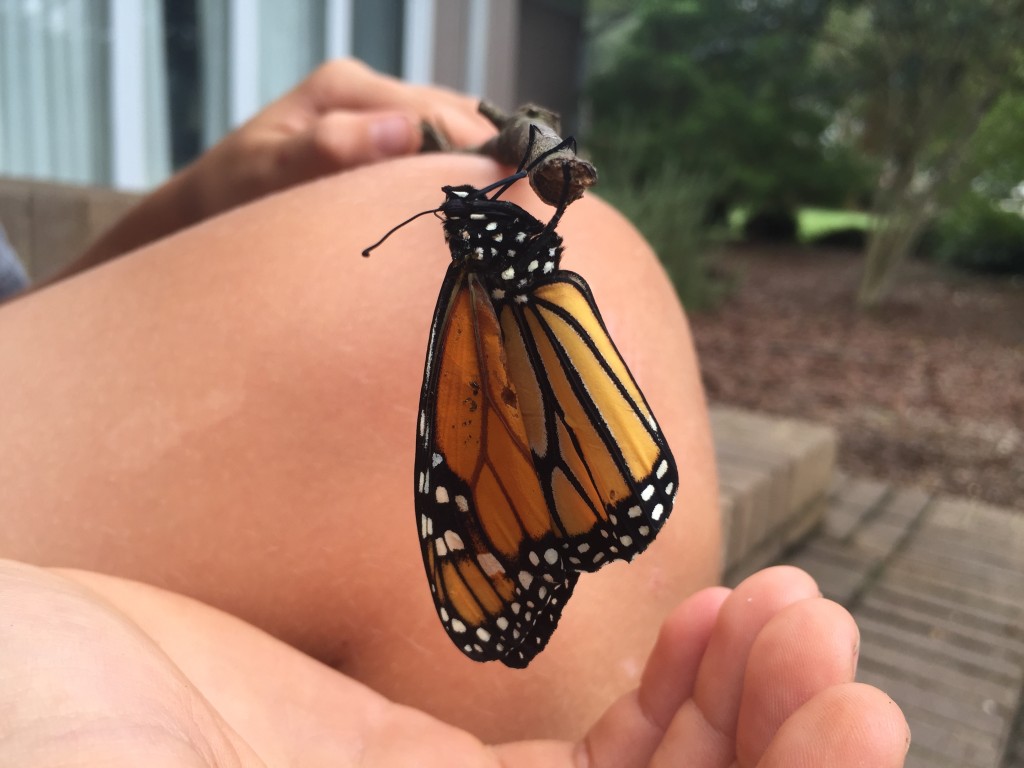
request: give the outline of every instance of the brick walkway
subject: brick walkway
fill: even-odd
[[[1024,514],[951,497],[841,476],[832,485],[822,524],[782,560],[805,569],[817,579],[825,595],[849,607],[861,629],[862,641],[858,679],[882,688],[904,708],[914,735],[906,766],[944,768],[1024,768],[1024,732],[1020,710],[1024,676]]]

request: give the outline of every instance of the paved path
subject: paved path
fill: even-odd
[[[1024,768],[1024,716],[1021,712],[1021,694],[1024,689],[1024,513],[867,480],[839,476],[832,486],[822,525],[782,559],[815,575],[825,595],[849,607],[861,628],[862,642],[858,679],[882,687],[901,705],[910,723],[914,737],[907,763],[910,768]]]

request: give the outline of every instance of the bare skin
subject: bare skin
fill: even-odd
[[[563,266],[585,273],[614,337],[663,426],[680,464],[679,507],[655,544],[632,565],[616,564],[582,580],[549,647],[524,673],[468,661],[450,644],[434,614],[422,571],[412,510],[412,439],[427,327],[448,256],[435,221],[426,218],[398,234],[368,261],[357,253],[405,215],[437,205],[442,183],[485,185],[506,172],[483,158],[438,156],[380,162],[373,145],[332,154],[322,112],[294,108],[320,102],[304,92],[344,92],[320,81],[346,75],[355,94],[389,94],[390,102],[341,104],[351,127],[387,106],[409,120],[441,104],[465,120],[464,144],[477,143],[487,130],[452,93],[437,101],[352,65],[336,65],[298,87],[290,110],[271,108],[144,202],[85,256],[86,271],[0,308],[0,359],[20,361],[1,370],[0,555],[22,563],[78,569],[57,576],[14,561],[1,574],[0,599],[25,619],[0,638],[1,667],[15,675],[51,673],[72,704],[68,724],[49,719],[46,697],[18,699],[23,719],[42,718],[28,748],[59,749],[71,723],[93,748],[129,759],[139,723],[128,719],[113,742],[87,720],[98,712],[149,712],[170,734],[166,765],[313,765],[311,742],[336,764],[358,753],[365,764],[395,764],[400,748],[450,764],[462,753],[468,765],[566,764],[587,754],[594,765],[658,764],[656,755],[709,754],[707,765],[801,765],[771,757],[814,748],[812,725],[840,707],[847,723],[875,724],[837,741],[833,722],[816,735],[834,748],[889,756],[867,764],[901,765],[907,731],[897,708],[876,690],[851,685],[856,631],[845,612],[820,598],[807,576],[784,570],[751,587],[766,612],[731,622],[724,589],[701,590],[717,580],[720,550],[714,467],[703,395],[684,317],[656,260],[636,232],[610,208],[590,197],[573,205],[560,226],[568,248]],[[747,689],[753,649],[776,620],[803,626],[803,606],[831,631],[828,642],[795,650]],[[481,745],[527,739],[581,739],[584,746],[521,744],[495,751]],[[509,196],[543,219],[549,210],[518,185]],[[236,207],[259,194],[355,165],[353,169]],[[197,202],[195,189],[230,189],[232,173],[246,184]],[[771,691],[791,684],[803,691],[779,704]],[[645,688],[659,692],[650,706],[635,707]],[[96,689],[95,674],[119,684]],[[290,134],[264,128],[304,125]],[[114,658],[124,675],[106,673]],[[322,155],[320,162],[282,161]]]

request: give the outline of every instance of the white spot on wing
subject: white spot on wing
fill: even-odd
[[[449,499],[449,496],[446,488],[442,486],[438,486],[435,490],[435,498],[437,502],[441,504],[448,503]]]
[[[464,543],[460,536],[455,532],[451,530],[447,530],[444,535],[444,539],[450,550],[456,551],[464,549]]]
[[[668,469],[668,465],[667,460],[663,459],[657,470],[656,475],[657,478],[660,479],[664,476]]]
[[[659,503],[654,508],[651,513],[651,517],[654,521],[658,521],[661,517],[664,511],[663,505]]]
[[[454,632],[461,633],[465,632],[466,628],[465,624],[458,619],[452,619],[451,623],[451,627]]]
[[[504,568],[498,560],[491,553],[482,553],[477,556],[478,563],[485,574],[489,577],[505,572]]]
[[[469,511],[469,507],[468,501],[465,496],[461,495],[456,495],[455,500],[456,505],[460,511],[464,513]]]
[[[655,491],[654,485],[649,485],[641,492],[641,498],[643,501],[647,501],[651,499]]]
[[[544,558],[547,563],[553,565],[558,561],[558,554],[555,549],[549,548],[544,554]]]
[[[526,571],[520,571],[518,578],[524,589],[528,589],[532,583],[533,579],[533,575]]]

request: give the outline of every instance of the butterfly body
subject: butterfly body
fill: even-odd
[[[578,275],[561,269],[562,239],[554,229],[561,211],[546,225],[520,207],[487,192],[467,185],[443,188],[446,200],[438,209],[452,260],[443,282],[431,326],[417,425],[415,502],[423,560],[438,615],[451,639],[467,656],[478,661],[499,660],[511,667],[525,667],[547,643],[581,572],[593,571],[616,559],[631,560],[650,543],[669,515],[678,483],[674,461],[651,411],[609,336],[586,283]]]

